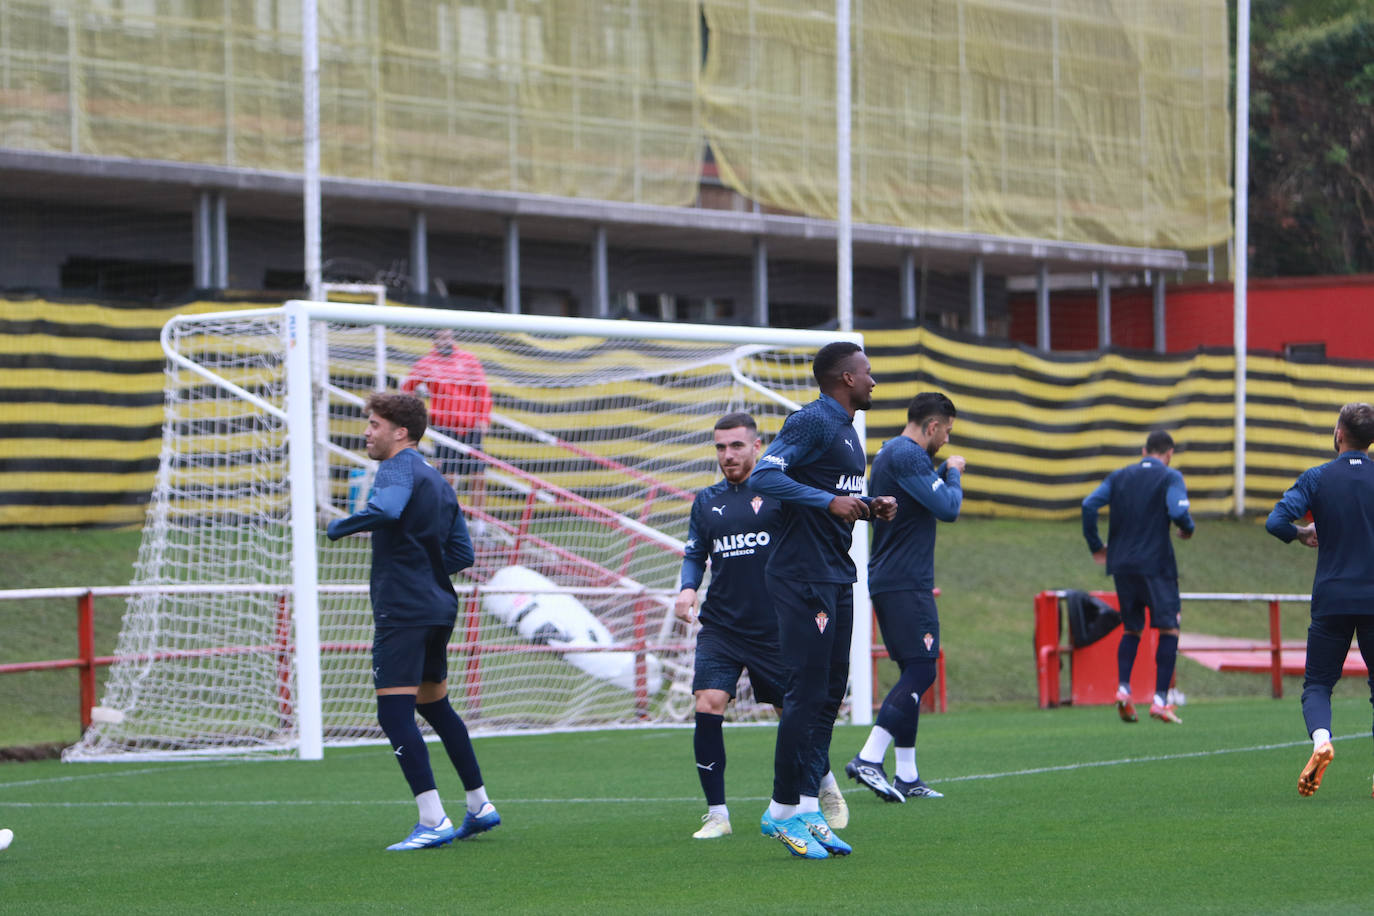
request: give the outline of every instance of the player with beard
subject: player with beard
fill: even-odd
[[[1332,692],[1342,674],[1352,639],[1356,635],[1367,670],[1374,675],[1374,463],[1367,452],[1374,441],[1374,405],[1352,402],[1341,407],[1333,434],[1334,459],[1304,472],[1277,503],[1266,521],[1266,530],[1287,544],[1295,540],[1318,551],[1312,589],[1303,691],[1301,701],[1303,718],[1314,749],[1299,777],[1298,790],[1303,797],[1315,794],[1335,753],[1331,742]],[[1374,704],[1374,676],[1370,678],[1371,700]],[[1312,522],[1300,523],[1310,510]]]
[[[891,495],[871,499],[863,495],[867,463],[865,445],[852,424],[856,411],[871,408],[874,382],[868,357],[855,342],[832,342],[819,350],[812,365],[821,397],[790,415],[748,478],[755,491],[783,502],[782,528],[766,568],[766,581],[777,611],[781,651],[788,678],[775,749],[773,789],[769,807],[760,820],[763,835],[779,839],[794,856],[816,859],[848,854],[852,848],[833,833],[819,809],[820,781],[829,767],[829,748],[834,722],[846,690],[853,619],[853,587],[857,572],[849,553],[855,521],[872,517],[891,519],[898,510]]]
[[[881,706],[877,721],[861,751],[844,767],[847,774],[886,801],[903,802],[908,798],[942,798],[919,777],[915,754],[921,695],[934,683],[940,647],[940,626],[934,595],[934,555],[937,521],[955,522],[962,503],[961,476],[966,464],[962,456],[953,456],[936,468],[932,459],[949,438],[957,411],[947,396],[936,392],[919,393],[909,404],[904,432],[884,444],[874,459],[869,492],[894,496],[899,504],[895,521],[875,523],[868,587],[888,655],[899,665],[900,675]],[[883,764],[888,746],[895,743],[896,784],[889,784]]]
[[[725,791],[726,755],[723,734],[724,715],[743,671],[747,669],[755,698],[781,708],[785,679],[778,644],[778,620],[764,580],[764,569],[779,530],[781,507],[775,499],[760,496],[747,483],[763,446],[754,420],[747,412],[733,412],[718,419],[713,430],[716,457],[724,479],[698,492],[692,507],[675,613],[688,626],[696,622],[698,593],[709,560],[712,582],[700,610],[701,628],[696,637],[693,684],[695,703],[694,747],[697,771],[709,807],[701,828],[692,835],[698,839],[720,838],[732,833]],[[847,822],[847,807],[832,774],[827,772],[820,793],[827,819],[841,827]]]

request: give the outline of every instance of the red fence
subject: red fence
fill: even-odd
[[[1060,601],[1066,593],[1061,590],[1047,590],[1036,595],[1034,606],[1034,639],[1039,705],[1043,708],[1058,706],[1060,702],[1060,669],[1063,656],[1070,657],[1071,676],[1075,678],[1073,693],[1076,702],[1109,702],[1098,697],[1115,695],[1116,668],[1110,670],[1111,684],[1079,684],[1079,662],[1088,662],[1087,655],[1094,647],[1079,649],[1061,643]],[[1285,602],[1310,602],[1310,595],[1254,593],[1181,593],[1181,599],[1187,601],[1238,601],[1265,602],[1268,607],[1268,640],[1241,641],[1199,636],[1180,644],[1180,654],[1215,652],[1254,654],[1254,662],[1232,664],[1219,670],[1266,672],[1271,674],[1272,694],[1276,699],[1283,696],[1284,653],[1287,648],[1290,660],[1304,650],[1284,645],[1280,631],[1280,603]],[[1094,596],[1116,608],[1116,594],[1107,592],[1090,592]],[[1083,676],[1095,676],[1095,672]]]

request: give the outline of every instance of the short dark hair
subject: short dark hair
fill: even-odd
[[[755,421],[749,413],[741,411],[735,411],[722,416],[714,425],[715,430],[733,429],[743,427],[757,434],[757,426]]]
[[[1374,406],[1361,402],[1351,402],[1342,407],[1339,416],[1339,424],[1345,431],[1348,444],[1359,450],[1367,450],[1374,441]]]
[[[813,362],[813,375],[823,389],[838,381],[843,373],[845,363],[855,352],[862,352],[862,347],[850,341],[836,341],[822,347],[817,353]]]
[[[921,392],[914,397],[908,406],[907,415],[908,422],[923,427],[931,418],[952,419],[957,416],[957,411],[951,400],[944,394],[937,392]]]
[[[1145,445],[1146,454],[1161,455],[1175,447],[1175,442],[1169,433],[1163,430],[1154,430],[1149,433]]]
[[[368,397],[364,407],[365,414],[375,414],[395,425],[406,429],[411,442],[419,442],[428,427],[426,406],[421,399],[411,394],[377,392]]]

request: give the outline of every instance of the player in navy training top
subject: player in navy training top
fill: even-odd
[[[900,668],[900,676],[882,703],[876,723],[862,749],[846,767],[846,773],[886,801],[904,802],[906,798],[938,798],[943,796],[919,778],[915,750],[921,696],[934,683],[940,647],[940,627],[934,595],[934,552],[937,521],[955,522],[962,503],[961,476],[966,464],[963,456],[952,456],[937,469],[931,459],[948,441],[957,414],[953,403],[942,393],[926,392],[916,395],[908,407],[906,425],[901,434],[885,443],[874,458],[869,489],[871,494],[895,496],[898,506],[895,520],[875,522],[868,586],[887,652]],[[895,744],[896,785],[888,782],[883,762],[889,744]]]
[[[1165,723],[1182,723],[1167,696],[1177,657],[1180,607],[1177,567],[1169,535],[1171,523],[1177,526],[1180,538],[1189,539],[1195,530],[1182,473],[1169,467],[1174,451],[1174,441],[1168,433],[1158,429],[1148,435],[1141,460],[1111,473],[1082,503],[1082,531],[1093,556],[1114,578],[1124,630],[1118,649],[1118,713],[1123,721],[1136,722],[1137,718],[1131,696],[1130,679],[1145,621],[1145,607],[1149,609],[1151,626],[1160,632],[1156,655],[1156,688],[1149,715]],[[1098,510],[1106,504],[1110,507],[1108,544],[1104,547],[1098,532]]]
[[[874,382],[869,361],[857,343],[835,342],[820,349],[812,365],[822,396],[788,417],[778,436],[768,447],[749,478],[755,490],[784,503],[781,531],[766,569],[766,580],[778,614],[780,644],[788,679],[776,741],[772,800],[760,823],[764,835],[780,839],[794,855],[813,859],[849,853],[850,847],[832,833],[819,809],[820,784],[829,766],[829,748],[834,722],[846,689],[853,618],[853,585],[857,574],[849,552],[854,521],[867,517],[892,518],[897,502],[890,496],[871,499],[863,495],[867,453],[852,423],[856,410],[870,408]]]
[[[1266,522],[1266,530],[1286,543],[1295,539],[1318,551],[1311,601],[1311,621],[1308,633],[1302,713],[1315,749],[1299,777],[1298,788],[1301,796],[1315,793],[1334,754],[1331,742],[1332,690],[1341,676],[1353,635],[1358,635],[1360,651],[1368,671],[1374,674],[1374,462],[1367,453],[1374,438],[1374,407],[1367,403],[1350,403],[1341,408],[1332,438],[1337,458],[1304,472],[1273,508]],[[1311,512],[1312,523],[1293,524]],[[1370,677],[1371,700],[1374,704],[1374,676]]]
[[[778,647],[776,614],[764,580],[764,569],[779,529],[781,508],[776,500],[756,494],[747,483],[762,447],[755,420],[746,412],[733,412],[718,419],[713,430],[716,457],[724,478],[699,492],[692,506],[675,613],[688,626],[697,621],[698,594],[709,558],[712,582],[700,610],[701,627],[696,638],[693,690],[696,699],[694,745],[697,771],[709,808],[695,839],[718,838],[731,833],[724,781],[726,758],[722,729],[724,713],[743,671],[747,669],[755,697],[781,708],[785,680]],[[832,795],[847,816],[847,809],[831,774]]]
[[[463,515],[450,485],[414,448],[428,426],[424,403],[413,395],[376,393],[367,402],[366,450],[369,457],[380,462],[366,506],[359,513],[329,523],[326,534],[332,541],[363,530],[373,533],[370,591],[374,617],[373,670],[379,721],[416,799],[420,819],[409,836],[388,850],[411,850],[439,846],[494,828],[501,820],[489,799],[466,727],[447,697],[447,643],[456,620],[457,600],[450,576],[473,564],[474,554]],[[438,734],[466,789],[467,812],[460,826],[455,828],[439,797],[424,740],[414,719],[417,710]]]

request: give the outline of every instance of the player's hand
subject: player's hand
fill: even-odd
[[[868,506],[859,497],[847,496],[835,496],[828,506],[828,511],[845,521],[850,522],[868,518],[869,514]]]
[[[897,516],[898,504],[896,498],[892,496],[881,496],[873,498],[869,506],[870,513],[875,518],[885,521],[891,521]]]
[[[1306,546],[1314,548],[1318,547],[1318,540],[1315,522],[1305,525],[1295,526],[1297,533],[1297,539]]]
[[[1107,558],[1107,550],[1105,546],[1093,553],[1093,560],[1099,565],[1105,566]]]
[[[688,625],[695,623],[697,618],[696,611],[697,593],[696,589],[684,588],[680,592],[675,601],[674,608],[674,616]]]
[[[948,458],[945,463],[947,468],[951,468],[963,473],[966,466],[966,460],[963,456],[955,455]]]
[[[1177,529],[1177,536],[1181,539],[1185,540],[1189,539],[1193,536],[1194,530],[1185,531],[1181,529]]]

